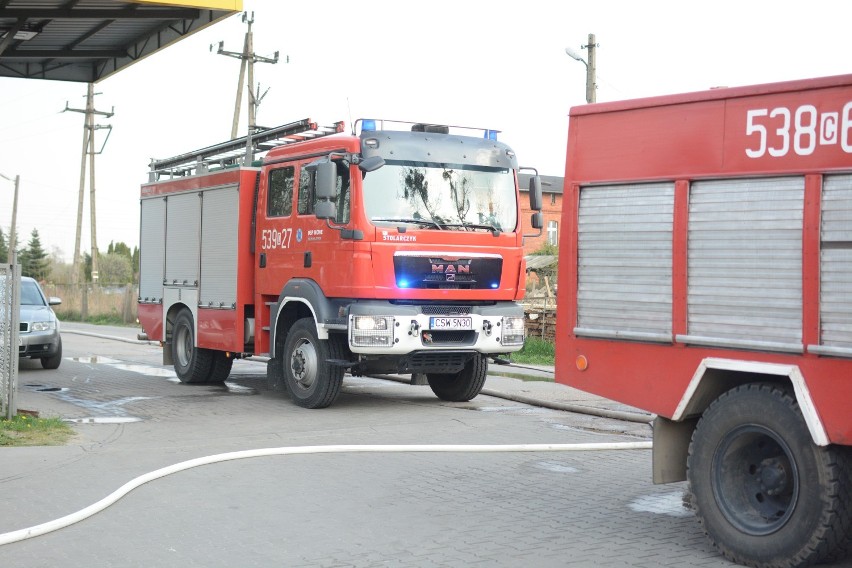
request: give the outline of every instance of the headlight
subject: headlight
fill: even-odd
[[[44,322],[33,322],[31,326],[31,331],[45,331],[55,329],[55,324],[51,321]]]
[[[356,330],[363,331],[384,330],[388,329],[388,317],[362,316],[354,316],[354,326]]]
[[[350,338],[351,345],[364,347],[391,346],[393,339],[393,318],[389,316],[352,316]]]
[[[525,334],[525,325],[523,316],[508,316],[502,318],[502,345],[506,346],[511,345],[523,345]]]

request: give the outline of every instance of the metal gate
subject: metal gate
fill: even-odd
[[[0,264],[0,416],[10,419],[17,414],[16,401],[19,351],[18,346],[19,339],[20,271],[20,265]]]

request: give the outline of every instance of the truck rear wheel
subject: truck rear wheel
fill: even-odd
[[[487,376],[488,363],[486,358],[481,355],[475,355],[459,373],[427,373],[428,384],[438,398],[452,402],[466,402],[476,397],[483,387]]]
[[[214,384],[223,384],[229,375],[233,365],[233,358],[227,356],[225,352],[221,351],[211,351],[211,367],[209,376],[207,382]]]
[[[192,314],[184,308],[176,316],[172,330],[171,346],[175,372],[182,383],[206,383],[209,379],[213,360],[212,351],[195,347],[195,334]]]
[[[687,463],[689,488],[698,519],[711,542],[731,561],[760,568],[798,567],[841,557],[846,554],[852,539],[852,473],[848,449],[816,446],[812,441],[798,404],[788,391],[771,384],[746,384],[724,393],[703,414],[693,435]]]
[[[345,368],[329,364],[327,359],[343,359],[343,342],[337,335],[330,335],[328,340],[319,341],[313,318],[304,318],[297,321],[290,330],[284,343],[284,350],[275,355],[282,358],[281,365],[283,369],[285,386],[296,404],[305,408],[323,408],[332,404],[339,394]]]

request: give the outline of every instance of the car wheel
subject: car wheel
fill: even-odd
[[[53,370],[59,368],[62,358],[62,342],[60,337],[58,341],[56,352],[52,356],[46,357],[40,359],[42,367],[45,369]]]

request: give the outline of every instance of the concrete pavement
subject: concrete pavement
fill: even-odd
[[[615,452],[478,454],[456,453],[264,457],[195,468],[142,485],[99,514],[55,532],[0,547],[4,565],[33,567],[266,566],[416,566],[584,567],[729,566],[708,544],[681,501],[682,485],[655,487],[650,482],[650,451],[635,450]],[[58,371],[43,371],[37,361],[21,362],[19,406],[74,421],[77,437],[65,447],[0,448],[0,534],[48,522],[84,509],[137,477],[183,461],[229,452],[264,448],[345,445],[563,444],[649,441],[649,424],[550,410],[545,401],[629,412],[636,411],[553,383],[490,375],[485,386],[506,398],[483,394],[468,403],[446,403],[435,398],[428,386],[400,385],[396,381],[346,376],[340,399],[331,408],[318,411],[298,408],[284,395],[265,390],[265,365],[259,361],[238,361],[226,386],[181,385],[169,368],[162,367],[159,347],[134,341],[135,329],[63,325],[66,358]],[[515,401],[523,395],[542,402],[540,407]],[[522,371],[547,374],[547,368]]]

